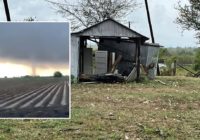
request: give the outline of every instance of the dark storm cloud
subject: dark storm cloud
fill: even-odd
[[[24,23],[20,22],[22,23],[0,23],[0,59],[7,59],[17,61],[23,61],[35,63],[52,63],[50,64],[59,63],[65,63],[67,64],[69,60],[69,28],[68,23],[54,23],[48,22],[50,23],[41,22],[37,23],[31,22]]]

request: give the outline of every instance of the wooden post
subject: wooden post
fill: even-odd
[[[145,3],[147,15],[149,27],[151,36],[152,43],[155,43],[153,31],[151,20],[149,9],[148,2],[149,1],[145,0]],[[160,71],[158,63],[157,64],[157,75],[160,76]]]
[[[176,76],[176,60],[174,60],[174,65],[173,72],[173,76]]]
[[[116,60],[112,66],[111,71],[109,72],[114,73],[116,69],[117,64],[118,65],[122,58],[122,55],[119,55]]]
[[[112,60],[113,62],[112,57],[112,52],[108,52],[108,71],[106,72],[110,72],[112,68]]]
[[[139,82],[140,80],[140,52],[141,42],[140,38],[137,38],[136,41],[136,49],[137,47],[136,56],[136,70],[137,74],[136,81]]]
[[[128,24],[129,28],[131,28],[131,24],[129,20]]]
[[[5,10],[7,21],[11,21],[9,10],[7,0],[3,0],[4,5],[5,9]]]
[[[80,42],[79,51],[80,51],[79,54],[79,75],[83,73],[83,50],[84,44],[84,40],[81,36],[80,38]]]
[[[157,64],[157,75],[160,76],[160,73],[159,62]]]

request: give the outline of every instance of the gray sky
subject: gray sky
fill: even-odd
[[[21,61],[29,63],[33,62],[39,64],[67,64],[69,60],[69,27],[68,23],[29,23],[24,23],[20,22],[22,23],[0,23],[0,58],[3,59],[11,61]]]
[[[186,31],[182,33],[181,27],[174,23],[174,22],[178,14],[176,10],[174,8],[178,1],[174,0],[169,0],[165,1],[159,0],[149,0],[149,6],[151,14],[153,27],[155,36],[155,41],[160,44],[165,46],[166,47],[178,47],[176,46],[186,47],[190,46],[193,47],[197,46],[196,43],[197,42],[194,38],[195,33],[193,32],[195,31]],[[37,20],[46,21],[60,21],[60,20],[64,21],[67,19],[62,18],[62,16],[58,14],[54,13],[56,12],[51,8],[51,5],[43,0],[9,0],[10,11],[12,20],[17,20],[19,21],[31,16],[36,16]],[[149,37],[150,37],[149,31],[146,14],[144,2],[144,0],[137,0],[142,4],[140,8],[136,9],[136,11],[127,18],[131,20],[133,19],[134,23],[132,23],[131,27],[135,30]],[[0,17],[1,21],[5,21],[6,19],[4,12],[3,5],[2,1],[0,4],[0,8],[1,12]],[[182,0],[183,3],[187,2],[187,0]]]

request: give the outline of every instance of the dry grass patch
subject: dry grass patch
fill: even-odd
[[[200,99],[200,79],[181,77],[159,77],[158,79],[166,83],[166,85],[153,81],[142,83],[114,84],[76,84],[72,85],[72,119],[67,121],[55,120],[28,120],[24,121],[14,120],[13,121],[7,120],[0,120],[1,125],[0,130],[1,135],[0,140],[5,138],[10,139],[53,139],[81,139],[85,140],[92,139],[158,139],[200,139],[200,113],[199,109],[200,105],[199,101]]]

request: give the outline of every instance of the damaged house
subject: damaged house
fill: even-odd
[[[84,79],[91,79],[91,77],[99,77],[96,79],[103,77],[115,76],[119,77],[125,81],[129,82],[131,81],[138,80],[142,71],[144,71],[149,78],[152,79],[156,76],[157,70],[157,66],[160,44],[154,44],[146,43],[149,39],[148,37],[144,36],[112,19],[107,19],[103,21],[90,27],[80,31],[71,34],[71,74],[80,81]],[[92,44],[96,44],[95,48],[91,47],[91,42],[93,42]]]

